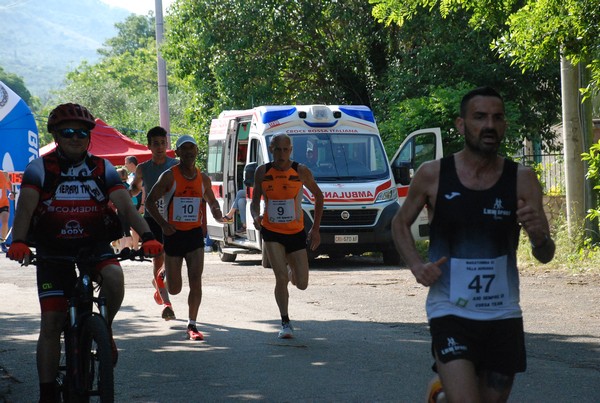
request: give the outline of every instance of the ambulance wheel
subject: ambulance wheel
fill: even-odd
[[[341,260],[345,258],[345,254],[341,252],[332,252],[328,253],[329,258],[333,260]]]
[[[226,253],[222,251],[222,245],[220,242],[218,245],[218,251],[219,257],[222,262],[234,262],[236,259],[237,255],[235,254]]]
[[[262,266],[265,268],[272,268],[271,264],[265,250],[263,248],[262,253]]]
[[[392,249],[387,249],[389,250],[385,250],[382,252],[383,258],[383,263],[386,265],[399,265],[401,262],[401,258],[399,254],[396,250]]]

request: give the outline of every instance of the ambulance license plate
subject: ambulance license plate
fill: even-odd
[[[335,235],[334,238],[334,242],[337,243],[358,243],[358,235]]]

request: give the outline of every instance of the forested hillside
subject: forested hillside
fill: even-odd
[[[0,31],[0,65],[8,72],[22,76],[32,95],[45,98],[49,90],[56,88],[62,83],[66,72],[79,65],[82,60],[94,61],[98,59],[97,49],[101,47],[104,41],[116,34],[115,23],[124,20],[129,13],[123,9],[112,8],[98,0],[13,0],[0,3],[0,19],[2,27]]]

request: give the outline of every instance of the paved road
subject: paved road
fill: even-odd
[[[408,270],[381,265],[379,261],[367,258],[353,258],[337,264],[326,259],[318,259],[311,272],[311,283],[307,291],[291,290],[290,315],[296,328],[296,339],[284,342],[276,338],[279,319],[273,295],[274,280],[270,271],[261,267],[256,256],[246,255],[233,264],[220,262],[215,253],[207,256],[204,280],[204,300],[201,308],[199,329],[205,333],[205,342],[185,341],[186,293],[172,297],[178,320],[165,322],[160,319],[160,308],[153,303],[149,267],[147,263],[126,264],[126,296],[113,330],[121,353],[116,373],[117,402],[202,402],[225,401],[310,402],[419,402],[423,400],[424,388],[430,376],[429,336],[423,309],[426,290],[415,283]],[[600,377],[600,282],[565,276],[556,276],[541,272],[524,276],[522,283],[526,326],[529,370],[517,378],[511,401],[599,402]],[[38,308],[34,271],[0,257],[0,402],[35,402],[37,397],[37,379],[35,371],[35,347],[38,325]]]

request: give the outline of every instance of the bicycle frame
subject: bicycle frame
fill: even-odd
[[[78,273],[73,295],[69,298],[67,317],[63,331],[65,361],[64,365],[59,365],[59,372],[57,376],[60,396],[64,401],[73,402],[88,402],[90,397],[97,396],[103,402],[112,402],[114,398],[114,387],[111,336],[105,297],[94,295],[95,288],[93,277],[93,269],[97,263],[108,258],[115,258],[119,261],[128,259],[133,260],[144,260],[141,251],[133,251],[125,249],[117,255],[113,254],[105,254],[97,256],[80,252],[77,257],[69,256],[33,256],[31,263],[38,264],[42,261],[49,262],[74,264]],[[98,289],[101,285],[101,278],[98,284]],[[93,309],[95,304],[97,312]]]

